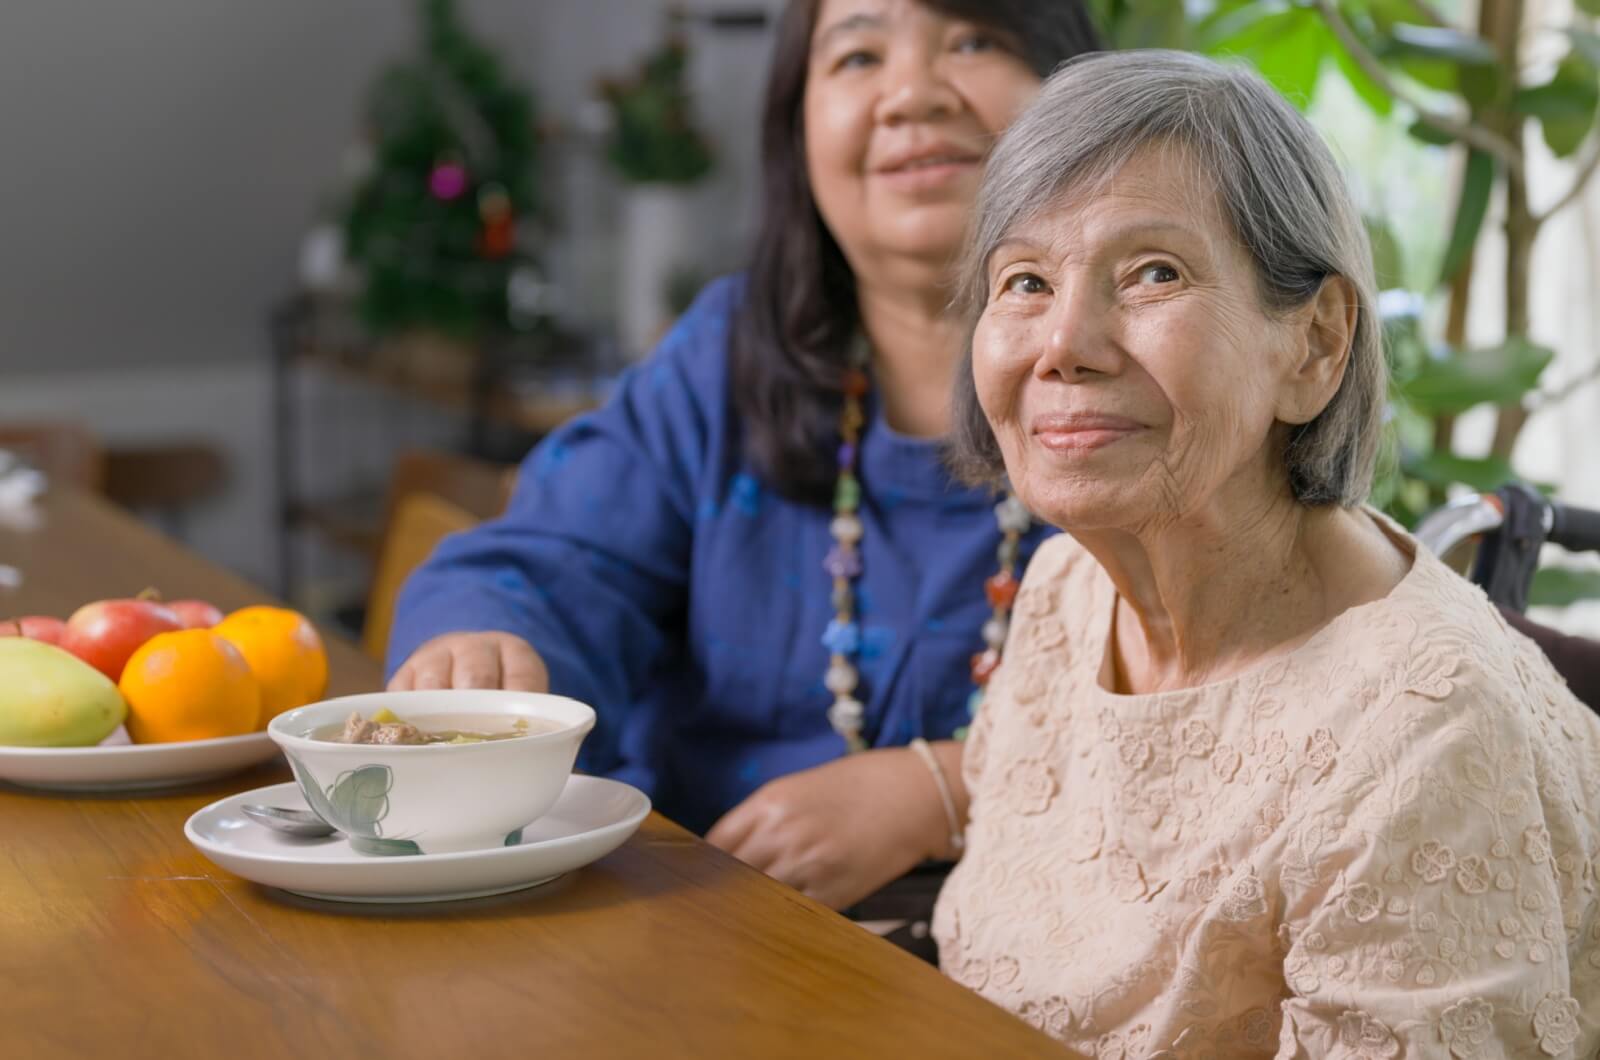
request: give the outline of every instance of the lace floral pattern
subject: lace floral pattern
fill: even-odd
[[[1600,1048],[1600,768],[1600,720],[1573,699],[1534,646],[1508,630],[1475,589],[1425,555],[1390,597],[1345,615],[1284,658],[1200,690],[1116,697],[1099,686],[1114,590],[1094,562],[1065,536],[1040,548],[1017,599],[1015,641],[966,748],[963,772],[974,798],[967,852],[941,896],[934,926],[946,972],[1088,1057],[1131,1057],[1594,1057]]]
[[[1492,1040],[1494,1010],[1492,1004],[1481,998],[1468,998],[1446,1008],[1440,1016],[1438,1027],[1440,1040],[1448,1047],[1450,1055],[1458,1060],[1480,1060],[1490,1055],[1490,1044]]]

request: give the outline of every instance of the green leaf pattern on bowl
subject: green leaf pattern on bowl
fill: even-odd
[[[380,855],[417,855],[423,852],[414,841],[382,837],[381,822],[389,810],[388,794],[393,785],[392,771],[386,765],[366,765],[340,774],[326,793],[294,755],[287,755],[291,767],[314,812],[346,835],[353,848],[361,853]]]
[[[352,848],[361,853],[386,856],[401,855],[419,855],[425,852],[412,840],[387,838],[382,835],[381,822],[389,810],[388,795],[393,786],[392,770],[386,765],[369,764],[341,773],[325,793],[310,773],[294,755],[286,753],[290,766],[313,811],[325,821],[345,834]],[[519,828],[505,835],[503,846],[517,846],[523,842],[523,829]]]

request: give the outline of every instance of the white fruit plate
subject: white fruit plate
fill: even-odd
[[[188,742],[137,745],[130,742],[121,727],[101,744],[92,747],[48,748],[0,746],[0,780],[24,787],[71,792],[113,792],[176,787],[238,772],[278,756],[278,749],[265,732]]]

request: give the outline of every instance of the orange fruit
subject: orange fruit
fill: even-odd
[[[309,620],[294,610],[268,606],[252,606],[231,613],[211,630],[239,649],[261,685],[262,705],[259,726],[263,727],[278,714],[320,699],[326,689],[328,677],[327,657],[321,638]]]
[[[118,685],[128,705],[126,724],[130,736],[135,743],[177,742],[247,734],[256,730],[261,712],[261,688],[243,655],[232,645],[208,629],[192,629],[156,634],[129,658]]]

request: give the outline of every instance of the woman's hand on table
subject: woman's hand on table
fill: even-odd
[[[908,748],[890,748],[863,752],[768,782],[718,821],[705,838],[753,867],[835,909],[843,909],[867,897],[929,858],[954,856],[948,817],[927,766]]]
[[[441,635],[423,644],[398,669],[387,686],[390,691],[442,689],[503,689],[533,692],[548,692],[549,680],[547,668],[532,646],[518,636],[502,632],[465,632]]]

